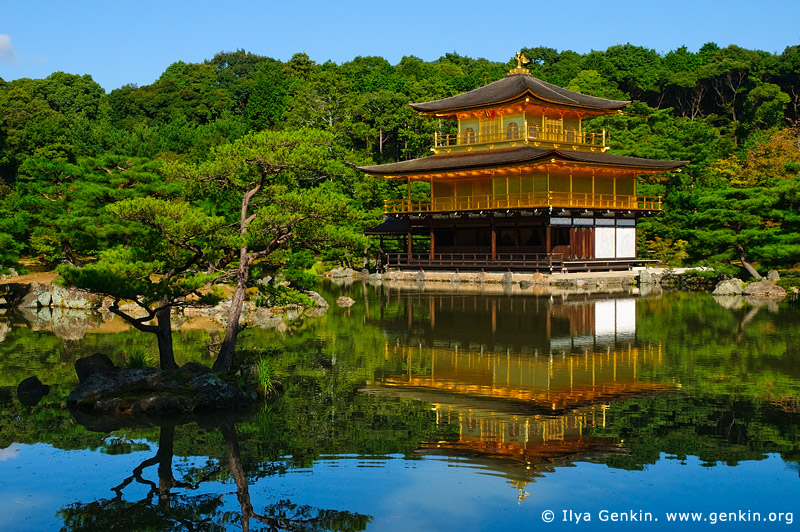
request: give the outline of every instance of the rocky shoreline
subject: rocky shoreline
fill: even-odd
[[[566,273],[460,271],[456,270],[393,270],[383,273],[371,273],[367,270],[356,271],[348,268],[334,268],[323,275],[337,283],[363,281],[371,284],[388,283],[448,283],[452,285],[515,285],[524,290],[531,287],[552,287],[570,290],[599,290],[655,287],[713,291],[718,295],[729,295],[734,293],[764,297],[778,297],[786,293],[774,283],[780,278],[773,270],[762,283],[744,283],[739,280],[704,274],[704,269],[681,268],[671,269],[646,267],[623,271]],[[0,309],[5,308],[34,311],[49,310],[51,314],[61,310],[85,310],[98,312],[105,321],[109,319],[111,300],[86,291],[60,286],[55,280],[56,274],[45,274],[44,280],[29,280],[28,276],[0,277]],[[250,301],[245,301],[241,321],[242,325],[269,328],[302,315],[317,316],[325,313],[330,304],[317,293],[309,290],[308,294],[316,305],[310,308],[293,305],[277,308],[258,307]],[[230,301],[225,300],[216,306],[190,307],[174,310],[177,323],[183,318],[205,318],[225,327]],[[121,310],[134,314],[141,309],[134,303],[119,304]],[[737,280],[740,284],[737,292],[726,287]]]
[[[335,268],[324,275],[338,284],[361,281],[371,284],[413,288],[431,286],[459,291],[466,287],[477,287],[481,292],[526,293],[541,295],[564,293],[632,291],[643,295],[657,293],[663,289],[706,291],[720,297],[737,296],[736,303],[746,302],[758,306],[768,303],[775,303],[787,297],[786,290],[776,284],[780,279],[778,272],[771,270],[765,279],[748,283],[741,280],[714,274],[712,270],[685,268],[670,269],[645,267],[624,271],[543,274],[537,273],[499,272],[424,271],[394,270],[381,274],[371,273],[366,270],[357,271],[347,268]],[[729,298],[726,307],[731,308]]]
[[[129,327],[123,320],[109,311],[113,300],[86,291],[62,287],[55,282],[57,276],[53,274],[37,274],[33,276],[8,277],[0,280],[0,314],[11,310],[34,330],[50,330],[59,337],[70,340],[79,340],[90,330],[117,332]],[[249,301],[244,302],[240,323],[248,327],[284,329],[290,321],[306,316],[314,317],[324,314],[329,308],[328,302],[316,292],[310,291],[306,293],[315,303],[313,307],[305,307],[294,304],[274,308],[259,307]],[[176,329],[183,327],[225,328],[231,300],[224,300],[215,306],[189,307],[173,310],[173,323]],[[131,302],[119,304],[120,309],[134,316],[145,316],[141,308]],[[0,342],[4,336],[4,323],[0,322]]]
[[[56,282],[57,275],[46,275],[43,281],[29,280],[25,276],[13,277],[0,280],[0,308],[37,309],[52,309],[91,310],[106,313],[113,302],[111,298],[99,295],[83,290],[63,287]],[[243,311],[244,319],[248,319],[254,323],[244,322],[248,325],[258,325],[257,322],[267,320],[279,314],[298,312],[304,309],[298,305],[288,305],[278,310],[259,307],[249,301],[245,301]],[[189,307],[183,312],[187,317],[200,316],[213,318],[224,325],[230,301],[226,300],[213,307]],[[122,302],[119,306],[120,310],[136,315],[143,312],[139,306],[131,302]],[[317,292],[306,292],[316,304],[314,308],[318,310],[330,306]]]
[[[367,270],[356,271],[348,268],[335,268],[324,275],[334,281],[359,280],[371,283],[398,282],[421,282],[461,284],[506,284],[519,285],[523,289],[533,286],[545,286],[572,289],[603,289],[613,287],[649,287],[656,286],[689,290],[714,290],[717,284],[727,279],[703,268],[663,268],[644,267],[621,271],[562,273],[496,272],[445,270],[426,271],[422,270],[391,270],[384,273],[371,273]],[[777,272],[771,271],[766,280],[773,286],[779,278]]]

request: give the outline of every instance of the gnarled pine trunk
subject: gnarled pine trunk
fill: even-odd
[[[155,335],[156,334],[159,352],[159,360],[160,368],[164,370],[179,368],[176,362],[175,363],[172,339],[171,322],[171,307],[167,306],[156,313],[156,318],[157,322]]]
[[[247,257],[247,248],[242,248],[240,254],[240,260],[237,275],[237,283],[233,295],[227,318],[226,333],[221,346],[220,351],[215,361],[212,369],[216,372],[223,372],[228,370],[232,364],[236,340],[239,330],[239,319],[241,315],[249,277],[249,269],[251,260]]]
[[[755,278],[761,280],[762,276],[758,272],[750,263],[746,261],[745,252],[744,247],[738,244],[736,248],[739,254],[739,258],[743,266],[750,275]]]

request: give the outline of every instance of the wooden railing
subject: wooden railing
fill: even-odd
[[[551,271],[563,269],[563,254],[525,253],[497,253],[493,256],[488,253],[437,253],[432,256],[428,253],[389,253],[384,255],[385,267],[421,267],[472,268],[489,268],[496,267],[547,270]]]
[[[562,208],[619,209],[632,210],[662,210],[662,196],[640,196],[584,193],[550,192],[544,193],[497,194],[436,198],[432,202],[428,199],[411,199],[385,200],[385,214],[467,211],[518,208],[545,208],[549,207]]]
[[[659,261],[633,258],[627,259],[566,259],[562,253],[497,253],[493,255],[485,253],[437,253],[433,255],[429,253],[388,253],[383,256],[383,265],[388,268],[428,268],[499,269],[533,270],[554,272],[605,271],[627,270],[637,265],[654,264]]]
[[[605,146],[606,135],[604,130],[600,133],[594,133],[579,131],[572,129],[545,129],[538,125],[531,125],[525,123],[516,130],[478,131],[471,133],[462,133],[447,135],[440,135],[436,132],[434,147],[443,148],[455,146],[487,144],[502,142],[512,142],[516,140],[534,142],[542,141],[546,142],[598,146]]]

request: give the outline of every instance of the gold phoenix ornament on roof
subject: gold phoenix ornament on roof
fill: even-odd
[[[510,70],[508,74],[529,74],[529,70],[522,66],[523,64],[527,64],[531,61],[521,52],[518,52],[514,55],[517,62],[517,67]]]

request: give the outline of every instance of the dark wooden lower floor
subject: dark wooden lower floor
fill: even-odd
[[[408,217],[387,219],[379,226],[366,233],[380,237],[383,267],[414,268],[481,269],[498,271],[521,270],[554,272],[559,271],[594,271],[625,270],[649,261],[637,259],[636,240],[636,224],[637,214],[626,211],[543,211],[535,213],[521,211],[456,213],[445,216]]]

